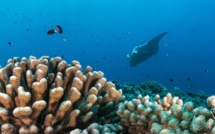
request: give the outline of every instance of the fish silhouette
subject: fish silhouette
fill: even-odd
[[[63,31],[61,26],[57,25],[56,27],[57,31],[61,34],[63,34]]]
[[[130,54],[127,54],[127,56],[130,60],[130,67],[133,67],[145,61],[154,55],[156,55],[158,53],[159,49],[159,45],[158,45],[160,40],[161,40],[163,36],[167,34],[169,32],[164,32],[166,33],[163,33],[157,36],[151,40],[147,43],[142,45],[136,46]]]

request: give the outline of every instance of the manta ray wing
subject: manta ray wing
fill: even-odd
[[[138,46],[134,47],[139,49],[133,49],[136,51],[129,54],[130,62],[130,67],[133,67],[145,61],[154,55],[156,55],[158,53],[159,49],[159,45],[158,45],[160,40],[161,40],[163,36],[167,34],[169,32],[164,32],[166,33],[163,33],[157,36],[151,40],[150,40],[147,44]]]

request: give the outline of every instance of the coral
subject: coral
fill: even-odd
[[[113,82],[116,86],[117,89],[122,89],[124,94],[126,98],[126,100],[131,100],[135,98],[140,94],[144,96],[149,94],[150,98],[153,98],[157,95],[155,94],[159,94],[161,98],[165,97],[168,92],[170,92],[174,98],[174,96],[177,96],[185,102],[187,102],[192,101],[195,107],[199,106],[203,106],[207,108],[209,108],[206,102],[206,101],[209,96],[201,92],[195,93],[187,93],[180,91],[178,87],[175,87],[174,90],[167,91],[167,89],[157,82],[153,81],[148,81],[140,84],[136,86],[134,84],[130,83],[126,83],[122,85],[120,85],[118,81],[113,81]],[[153,85],[154,84],[156,85]]]
[[[90,126],[83,130],[79,129],[76,129],[70,132],[70,134],[106,134],[104,133],[110,134],[108,133],[114,134],[118,133],[119,134],[123,129],[123,127],[121,125],[117,124],[110,124],[100,125],[96,123],[91,124]]]
[[[122,125],[127,128],[129,133],[133,134],[137,133],[146,134],[171,134],[169,133],[180,134],[209,133],[214,134],[215,126],[213,112],[201,106],[194,109],[194,104],[191,102],[186,102],[184,105],[182,100],[177,97],[173,97],[169,92],[161,101],[158,94],[151,102],[149,96],[142,97],[142,95],[138,95],[138,99],[134,99],[131,101],[126,101],[119,106],[117,113],[121,118]],[[212,108],[214,108],[215,96],[210,96],[207,101],[208,105]]]
[[[153,93],[158,94],[158,93],[160,94],[167,91],[167,90],[164,86],[157,82],[153,81],[147,81],[136,86],[134,84],[130,83],[125,83],[125,84],[121,86],[118,81],[114,81],[112,82],[116,85],[117,89],[122,89],[124,94],[125,94],[127,100],[131,100],[136,97],[136,96],[140,94],[144,95],[155,94]]]
[[[138,90],[136,90],[135,85],[132,83],[126,83],[123,85],[119,85],[121,84],[117,81],[115,80],[113,81],[112,81],[115,85],[117,89],[122,89],[123,93],[126,97],[126,100],[132,100],[130,99],[134,98],[139,94],[140,94],[142,93]]]
[[[88,65],[82,74],[82,67],[78,61],[74,61],[70,64],[58,57],[50,59],[46,55],[38,59],[30,55],[29,59],[24,58],[20,61],[18,57],[8,60],[7,67],[0,67],[0,125],[1,129],[0,133],[5,134],[13,134],[17,133],[24,134],[36,134],[40,133],[49,134],[58,133],[85,134],[113,133],[164,134],[202,134],[204,133],[215,134],[215,96],[208,97],[202,93],[184,93],[176,89],[167,94],[167,89],[160,84],[154,81],[142,83],[136,86],[131,83],[126,83],[122,86],[116,81],[108,83],[102,71],[95,71]],[[138,96],[138,99],[133,99],[136,94],[143,94]],[[121,88],[126,92],[123,96]],[[124,97],[128,97],[126,102]]]
[[[38,59],[30,55],[29,59],[25,58],[22,58],[21,63],[18,57],[8,60],[7,66],[0,69],[0,119],[1,133],[6,134],[10,133],[31,134],[43,133],[48,134],[66,132],[73,130],[77,128],[84,129],[88,127],[91,123],[96,122],[100,124],[104,124],[117,122],[120,118],[116,115],[116,111],[120,102],[123,101],[122,90],[116,90],[115,85],[111,82],[107,82],[102,71],[92,71],[92,67],[87,66],[84,73],[81,72],[82,67],[78,61],[72,61],[71,65],[64,61],[59,56],[51,59],[47,56],[44,56]]]
[[[159,83],[155,81],[147,81],[143,83],[140,83],[138,86],[143,90],[152,90],[150,91],[160,93],[167,90],[164,86]]]

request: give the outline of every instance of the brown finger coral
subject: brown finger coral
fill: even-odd
[[[144,97],[141,95],[138,96],[138,99],[134,99],[131,101],[126,101],[120,104],[117,114],[121,117],[121,122],[123,127],[127,128],[129,134],[135,134],[139,133],[144,134],[207,134],[215,134],[215,121],[213,109],[208,109],[204,107],[200,106],[194,109],[194,104],[191,102],[186,102],[184,105],[182,100],[178,97],[174,97],[169,93],[161,100],[159,95],[156,95],[154,99],[150,98],[150,96],[146,96]],[[214,108],[215,97],[211,95],[207,100],[208,105],[212,108]]]
[[[112,123],[119,120],[119,117],[115,114],[119,103],[125,98],[122,95],[122,90],[116,90],[115,85],[111,82],[107,82],[103,72],[99,71],[92,71],[92,69],[89,65],[85,70],[83,75],[82,71],[81,73],[82,67],[78,61],[73,61],[71,65],[64,61],[59,57],[56,57],[51,59],[47,56],[44,56],[38,59],[30,55],[29,59],[23,57],[21,61],[18,57],[8,60],[7,66],[0,69],[0,117],[1,133],[4,134],[8,133],[33,134],[43,133],[48,134],[72,131],[77,128],[83,129],[88,127],[91,123],[95,122],[102,124]]]

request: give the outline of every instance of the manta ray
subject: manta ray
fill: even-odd
[[[130,67],[133,67],[145,61],[154,55],[156,55],[157,54],[159,49],[159,45],[158,45],[160,40],[161,40],[163,36],[167,34],[169,32],[164,32],[166,33],[163,33],[157,36],[151,40],[147,43],[142,45],[136,46],[130,54],[127,54],[127,56],[130,60]]]

